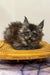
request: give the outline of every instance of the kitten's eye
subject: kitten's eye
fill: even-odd
[[[33,37],[37,37],[38,35],[38,34],[33,32]]]
[[[27,37],[29,34],[29,32],[24,32],[24,33]]]

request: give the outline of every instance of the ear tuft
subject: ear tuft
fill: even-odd
[[[28,20],[26,16],[24,16],[24,25],[26,26],[30,25],[29,24]]]
[[[44,27],[44,20],[37,26],[41,29]]]

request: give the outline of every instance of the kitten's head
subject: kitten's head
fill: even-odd
[[[23,25],[21,29],[20,28],[19,33],[20,39],[21,39],[23,44],[26,45],[30,45],[39,44],[39,43],[41,40],[43,35],[42,31],[44,24],[44,20],[38,25],[33,24],[29,23],[27,18],[25,17]]]

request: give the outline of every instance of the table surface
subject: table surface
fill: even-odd
[[[50,75],[50,62],[46,61],[48,62],[38,63],[36,63],[32,62],[34,63],[22,64],[23,63],[17,64],[17,63],[14,65],[15,64],[11,65],[13,64],[4,63],[7,61],[3,60],[0,60],[0,75]]]

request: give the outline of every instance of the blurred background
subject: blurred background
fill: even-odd
[[[20,21],[23,22],[24,18],[24,16],[28,16],[27,17],[29,21],[30,22],[38,25],[43,19],[44,21],[44,26],[43,31],[45,35],[44,34],[43,40],[48,42],[49,44],[50,42],[50,0],[0,0],[0,40],[4,39],[3,38],[3,32],[10,22],[16,21]]]

